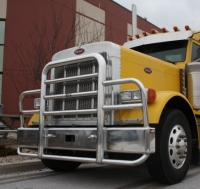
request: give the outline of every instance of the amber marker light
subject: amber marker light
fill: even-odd
[[[139,34],[136,34],[135,36],[138,40],[141,36]]]
[[[180,31],[177,26],[174,26],[173,29],[175,32]]]
[[[142,32],[143,36],[148,36],[149,34],[150,33],[144,31]]]
[[[129,41],[133,41],[133,37],[128,37]]]
[[[154,34],[159,33],[157,30],[153,29],[150,30],[151,34]]]
[[[165,28],[163,28],[161,29],[163,33],[170,32]]]
[[[148,103],[154,102],[156,99],[156,91],[153,89],[149,88],[147,94],[147,99]]]
[[[191,29],[187,24],[185,27],[185,30],[191,30]]]

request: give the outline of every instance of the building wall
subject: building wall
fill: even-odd
[[[3,74],[2,97],[2,102],[4,105],[3,113],[10,114],[18,114],[18,102],[19,94],[26,88],[25,90],[39,88],[40,83],[39,79],[35,82],[31,80],[31,72],[34,66],[43,67],[44,65],[37,64],[39,60],[35,58],[35,62],[31,58],[36,53],[47,52],[47,48],[51,48],[52,53],[63,49],[71,47],[80,43],[84,43],[90,41],[94,33],[94,27],[97,31],[101,30],[101,34],[96,41],[101,41],[105,40],[114,42],[121,45],[127,41],[127,36],[131,35],[131,25],[132,13],[126,9],[111,0],[7,0],[7,4],[5,0],[0,0],[0,15],[6,16],[5,40]],[[60,44],[56,43],[55,48],[47,41],[52,37],[60,22],[62,22],[61,32],[59,34],[57,38]],[[138,32],[154,27],[154,25],[146,21],[140,17],[138,17]],[[84,30],[76,30],[73,26],[73,22],[79,22],[78,19],[83,20],[87,26]],[[28,97],[28,108],[33,108],[32,102]],[[46,55],[47,64],[51,59],[51,53]],[[71,38],[72,31],[76,31],[76,36]],[[7,5],[7,12],[1,10],[3,6],[4,4],[4,10],[6,10],[5,5]],[[41,44],[37,49],[36,46],[37,43]],[[156,26],[155,29],[160,30]],[[20,63],[23,63],[23,67]],[[67,41],[66,39],[71,39]]]
[[[2,102],[4,105],[3,113],[18,114],[18,103],[19,95],[22,91],[27,90],[35,89],[40,87],[39,83],[38,81],[38,85],[31,81],[30,74],[27,70],[37,62],[37,60],[33,61],[30,57],[38,51],[34,49],[34,44],[39,42],[39,37],[37,32],[38,28],[40,31],[45,30],[45,34],[42,38],[44,39],[44,47],[51,47],[48,43],[48,38],[52,38],[52,34],[54,29],[56,29],[56,25],[53,25],[54,16],[52,9],[53,9],[56,15],[57,19],[59,19],[59,15],[62,10],[62,16],[64,21],[62,31],[59,36],[60,37],[64,36],[68,28],[68,25],[72,25],[72,19],[74,18],[76,7],[75,9],[76,3],[72,0],[61,0],[57,1],[43,0],[8,0],[7,5],[6,31],[5,40],[4,63],[3,85],[2,88]],[[31,100],[27,99],[30,103],[28,108],[33,108],[33,103]],[[74,45],[74,40],[72,40],[68,46],[69,47]],[[46,62],[47,63],[51,60],[51,56],[49,55]],[[18,64],[23,61],[24,66]],[[62,49],[57,48],[55,51],[56,52]],[[28,50],[29,51],[29,55],[25,52]],[[60,43],[62,43],[62,39],[60,38]],[[31,42],[30,36],[32,36],[32,40]]]
[[[76,38],[75,45],[78,45],[82,43],[102,41],[106,40],[105,39],[105,11],[83,0],[76,0],[76,4],[77,18],[76,22],[82,22],[82,28],[76,32]]]

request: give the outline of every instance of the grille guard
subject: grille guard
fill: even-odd
[[[103,163],[123,165],[137,165],[142,163],[148,158],[150,154],[155,152],[155,134],[154,129],[149,127],[147,106],[146,95],[145,89],[143,85],[139,80],[132,78],[113,80],[106,81],[106,61],[100,54],[96,53],[91,53],[93,54],[85,55],[73,58],[65,59],[57,61],[54,61],[46,65],[43,71],[42,76],[42,86],[41,90],[26,91],[21,94],[19,98],[20,120],[20,129],[23,130],[24,125],[24,114],[32,114],[39,113],[40,115],[38,145],[38,154],[31,154],[22,152],[22,147],[18,147],[18,154],[21,155],[41,158],[42,159],[51,159],[72,161],[89,162]],[[46,85],[50,83],[63,82],[69,80],[77,79],[78,76],[72,77],[67,79],[65,78],[53,80],[47,80],[47,74],[50,69],[60,66],[65,65],[68,61],[80,60],[88,57],[95,58],[99,64],[98,81],[98,91],[85,92],[89,95],[93,95],[98,93],[97,109],[72,110],[56,111],[45,111],[45,99],[65,98],[67,96],[61,95],[46,95]],[[63,156],[47,155],[43,153],[44,149],[45,135],[45,116],[60,115],[69,115],[75,113],[82,114],[93,113],[97,113],[97,127],[96,136],[97,140],[96,145],[96,158],[87,158],[77,157]],[[123,109],[142,109],[143,114],[143,128],[145,131],[144,137],[145,143],[145,149],[144,153],[139,159],[131,161],[116,160],[106,159],[104,157],[104,143],[103,145],[105,131],[104,126],[104,115],[105,111],[111,111],[113,115],[114,110],[121,110]],[[116,85],[124,84],[126,83],[132,83],[136,84],[141,91],[142,101],[138,103],[118,105],[104,105],[105,99],[105,87]],[[40,93],[41,95],[40,110],[23,110],[23,99],[26,95]],[[74,93],[70,95],[79,96],[83,95],[83,93],[78,94]],[[128,129],[138,129],[140,128],[132,127]],[[112,126],[114,123],[114,119],[112,119],[111,124]],[[120,128],[113,128],[113,130],[117,130]],[[150,134],[152,141],[149,140]],[[121,128],[121,130],[125,130],[125,128]]]

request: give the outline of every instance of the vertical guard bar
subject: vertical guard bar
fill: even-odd
[[[104,156],[103,145],[103,135],[104,117],[104,111],[102,107],[104,103],[105,93],[105,89],[103,85],[103,83],[106,79],[106,64],[105,60],[102,56],[98,55],[99,56],[100,56],[98,61],[99,65],[98,85],[98,100],[97,109],[98,107],[97,114],[97,140],[98,138],[97,144],[96,161],[97,163],[101,163]]]
[[[44,139],[43,135],[45,119],[44,115],[45,107],[45,99],[43,98],[46,94],[46,86],[45,82],[47,78],[47,74],[50,69],[66,65],[66,61],[67,62],[89,58],[95,58],[97,61],[99,66],[98,79],[98,103],[97,108],[98,106],[97,115],[97,140],[98,138],[96,149],[96,160],[97,164],[102,162],[104,152],[103,151],[103,134],[104,116],[104,112],[102,108],[102,106],[104,103],[104,87],[102,84],[106,79],[106,64],[105,60],[100,54],[96,53],[91,53],[93,54],[78,56],[80,57],[76,57],[54,61],[53,61],[47,64],[44,68],[42,74],[41,87],[40,116],[39,140],[38,151],[38,157],[41,158],[43,157],[43,149]]]

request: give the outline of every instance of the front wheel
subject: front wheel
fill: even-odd
[[[66,171],[70,171],[74,170],[80,166],[82,164],[79,162],[75,162],[65,161],[57,160],[45,159],[41,159],[42,163],[48,168],[55,171],[60,172]]]
[[[185,116],[181,111],[172,109],[168,109],[164,111],[159,124],[156,128],[156,152],[150,156],[146,162],[147,168],[149,173],[153,179],[161,183],[168,184],[174,184],[180,182],[186,175],[188,171],[191,159],[191,134],[189,125],[187,120]]]

